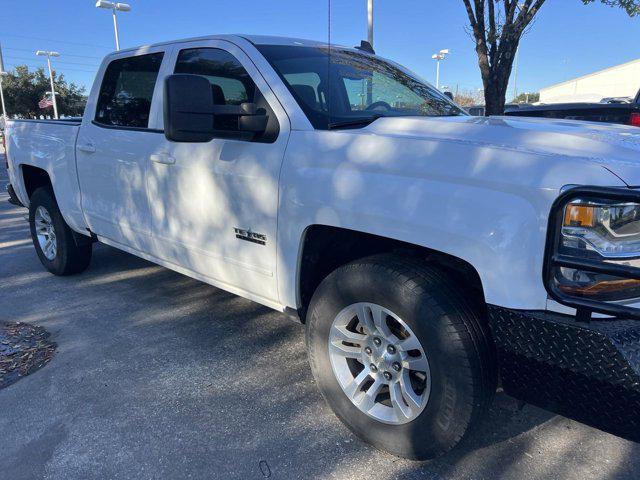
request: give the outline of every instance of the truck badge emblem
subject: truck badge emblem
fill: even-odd
[[[266,245],[267,238],[264,234],[253,232],[249,229],[248,230],[239,228],[234,228],[236,238],[258,244],[262,245]]]

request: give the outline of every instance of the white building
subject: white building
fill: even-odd
[[[640,89],[640,59],[609,68],[584,76],[541,89],[540,94],[540,103],[587,102],[598,102],[605,97],[635,97]]]

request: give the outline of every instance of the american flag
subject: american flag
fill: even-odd
[[[38,104],[39,108],[43,109],[52,107],[53,105],[53,101],[50,95],[45,95],[39,102]]]

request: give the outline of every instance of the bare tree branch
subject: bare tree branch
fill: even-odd
[[[513,65],[514,60],[521,38],[533,22],[546,0],[462,0],[468,15],[485,91],[486,110],[488,114],[502,113],[505,105],[507,88]],[[631,16],[640,15],[640,0],[580,0],[585,4],[599,2],[606,5],[619,7],[623,9]],[[496,4],[502,2],[502,8]]]
[[[495,5],[493,0],[490,0],[488,4],[489,10],[489,25],[488,42],[490,46],[489,55],[490,58],[495,58],[496,53],[498,49],[498,37],[496,25]]]
[[[475,15],[469,0],[463,0],[463,2],[466,8],[467,12],[471,25],[474,30],[477,23],[475,17]]]

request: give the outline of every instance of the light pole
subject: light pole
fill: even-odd
[[[117,24],[116,11],[129,12],[131,8],[129,4],[124,3],[120,3],[103,0],[98,0],[95,5],[97,8],[110,9],[112,10],[113,23],[114,27],[116,50],[118,51],[120,50],[119,43],[119,37]]]
[[[0,104],[2,108],[2,117],[3,121],[1,126],[3,127],[6,123],[6,117],[7,117],[2,82],[2,76],[8,74],[4,70],[4,66],[3,61],[1,45],[0,46]]]
[[[514,102],[518,95],[517,90],[518,73],[519,53],[520,45],[518,44],[515,55],[514,76]],[[517,3],[517,8],[521,11],[524,6],[526,6],[522,3]]]
[[[437,65],[436,70],[436,88],[439,89],[440,71],[440,61],[445,59],[446,57],[450,52],[448,49],[443,49],[438,53],[433,55],[432,58],[436,61]]]
[[[2,109],[2,115],[0,118],[2,118],[4,122],[0,122],[0,127],[4,127],[6,124],[7,116],[5,103],[3,91],[2,81],[2,77],[6,75],[8,75],[9,74],[2,69],[2,65],[0,65],[0,102]]]
[[[519,51],[519,45],[516,51],[515,55],[514,76],[514,90],[513,94],[514,98],[514,101],[516,101],[518,94],[517,86],[518,78],[518,73]]]
[[[373,0],[367,0],[367,18],[368,34],[367,39],[372,48],[373,46],[373,41],[374,43],[373,36]]]
[[[36,51],[36,56],[46,56],[50,80],[52,98],[54,113],[54,119],[59,119],[58,114],[56,96],[52,69],[51,64],[51,57],[58,57],[61,55],[57,52],[53,51],[47,51],[40,50]]]

